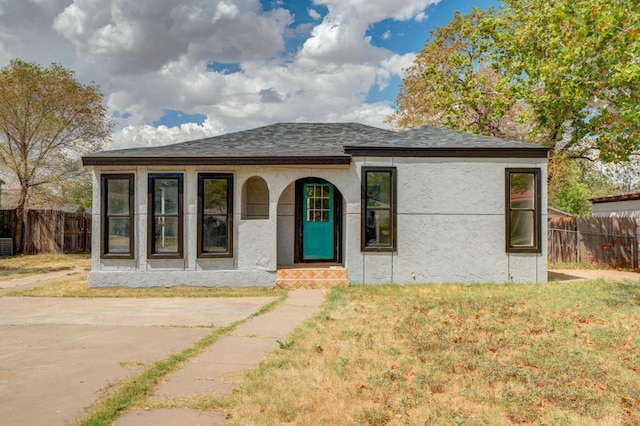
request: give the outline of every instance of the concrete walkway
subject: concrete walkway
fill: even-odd
[[[318,310],[325,299],[326,290],[296,290],[290,292],[285,303],[269,313],[252,318],[229,335],[222,337],[197,357],[193,359],[182,369],[173,373],[156,391],[155,398],[161,401],[166,398],[175,399],[187,399],[209,395],[222,395],[231,393],[244,373],[260,364],[266,353],[278,347],[277,340],[283,341],[291,331]],[[119,426],[207,425],[224,424],[226,416],[225,411],[203,412],[185,408],[130,412],[115,422]]]

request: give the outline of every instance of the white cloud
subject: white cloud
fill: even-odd
[[[307,11],[308,14],[312,19],[317,20],[321,19],[321,14],[314,9],[310,8],[308,8]]]
[[[415,17],[415,20],[418,22],[422,22],[428,19],[428,17],[424,12],[420,12],[422,13],[418,13]]]
[[[388,30],[386,31],[382,34],[382,38],[385,40],[389,39],[391,35],[391,32]]]
[[[321,5],[325,5],[329,8],[330,12],[343,17],[350,15],[369,24],[378,22],[384,19],[390,18],[401,21],[414,19],[418,15],[423,13],[428,6],[439,3],[441,0],[350,0],[346,1],[342,0],[315,0],[315,4]]]
[[[53,28],[73,45],[81,59],[94,64],[107,67],[113,72],[124,74],[139,72],[156,71],[166,64],[186,55],[192,61],[204,60],[226,62],[237,62],[246,58],[267,58],[273,56],[284,47],[283,32],[292,19],[288,11],[279,8],[265,14],[257,0],[237,0],[233,3],[224,1],[204,2],[200,0],[168,0],[161,2],[154,0],[136,0],[134,4],[125,0],[76,0],[60,12],[53,22]]]
[[[75,70],[81,82],[96,81],[108,95],[107,102],[111,111],[120,115],[110,149],[161,144],[200,138],[282,121],[354,121],[384,127],[384,119],[393,112],[389,102],[366,103],[367,95],[373,86],[381,90],[413,60],[414,55],[401,55],[372,45],[366,34],[371,25],[388,18],[399,20],[423,19],[425,7],[439,0],[315,0],[314,5],[327,7],[328,13],[323,17],[314,7],[306,11],[315,22],[298,25],[282,2],[272,2],[273,10],[263,11],[260,0],[76,0],[24,1],[0,0],[0,66],[15,57],[46,64],[55,61]],[[203,114],[208,117],[202,125],[191,123],[172,128],[151,126],[167,109]],[[216,72],[206,69],[209,62],[239,64],[239,73]],[[307,40],[296,47],[286,46],[287,40],[303,37]]]
[[[156,127],[148,125],[136,126],[128,126],[116,132],[112,135],[111,142],[104,148],[109,150],[133,147],[144,147],[166,145],[179,142],[204,138],[218,135],[224,133],[224,128],[220,122],[207,119],[201,126],[195,123],[188,123],[173,127],[162,126]]]

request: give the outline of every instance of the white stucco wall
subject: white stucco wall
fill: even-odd
[[[393,253],[361,253],[358,247],[348,247],[347,265],[351,282],[356,283],[390,282],[395,283],[510,282],[547,282],[546,224],[547,220],[546,159],[476,159],[454,158],[354,158],[358,172],[362,166],[396,167],[398,195],[397,204],[397,251]],[[538,167],[542,169],[542,254],[508,254],[505,248],[506,233],[505,220],[505,168]],[[359,239],[360,207],[349,210],[351,217],[347,240]]]
[[[546,159],[367,158],[354,158],[350,166],[312,167],[287,166],[187,167],[96,167],[94,171],[94,205],[92,265],[89,281],[92,286],[128,285],[133,286],[168,286],[182,284],[214,286],[273,286],[278,264],[292,264],[294,256],[295,180],[307,177],[318,177],[333,183],[343,196],[343,261],[352,284],[447,282],[547,282],[546,225]],[[147,203],[147,175],[151,172],[184,172],[185,227],[184,260],[147,260]],[[233,257],[222,259],[196,259],[197,172],[232,172],[234,176],[234,234]],[[508,254],[505,250],[505,169],[513,167],[538,167],[542,169],[542,254]],[[397,167],[397,251],[393,253],[362,252],[360,247],[361,213],[361,170],[363,166]],[[131,172],[136,174],[135,213],[135,260],[100,259],[100,173]],[[255,176],[263,177],[269,189],[269,217],[253,220],[241,219],[242,189],[247,179]]]

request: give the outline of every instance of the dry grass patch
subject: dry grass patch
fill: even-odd
[[[257,369],[247,377],[230,410],[232,424],[366,424],[371,425],[400,424],[640,424],[640,282],[610,282],[598,280],[575,283],[556,283],[540,285],[414,286],[385,286],[332,288],[323,311],[301,327]]]
[[[90,268],[90,254],[81,253],[83,254],[48,254],[22,255],[6,258],[0,258],[0,280],[6,280],[40,274],[65,270],[70,270],[76,267],[86,268],[87,272]]]
[[[14,297],[78,297],[97,298],[101,297],[110,298],[171,298],[175,297],[190,298],[223,297],[272,297],[286,294],[286,290],[281,290],[275,287],[265,288],[261,287],[241,288],[228,288],[196,287],[183,285],[171,287],[155,287],[141,288],[119,287],[89,288],[86,277],[81,279],[75,279],[56,282],[46,285],[25,290],[15,291],[7,295]]]

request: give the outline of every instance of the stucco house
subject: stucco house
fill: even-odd
[[[547,282],[546,228],[547,218],[546,178],[548,149],[540,146],[426,127],[401,133],[352,123],[282,123],[224,135],[165,146],[104,151],[83,157],[83,165],[92,167],[94,180],[92,270],[89,276],[90,286],[169,286],[181,284],[205,286],[274,286],[306,286],[313,277],[320,285],[343,284],[477,282]]]

